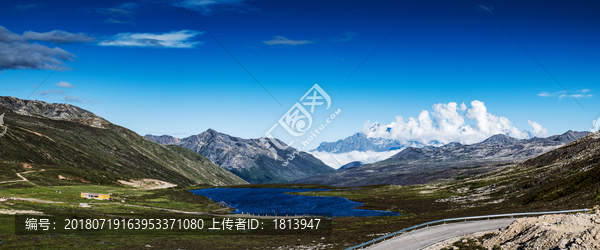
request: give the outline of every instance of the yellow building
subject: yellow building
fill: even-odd
[[[81,193],[81,197],[84,198],[93,199],[106,200],[110,199],[110,195],[108,194],[89,193],[88,193]]]

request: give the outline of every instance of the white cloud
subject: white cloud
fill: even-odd
[[[553,95],[553,93],[549,93],[544,91],[536,95],[543,97],[549,97]]]
[[[433,113],[423,110],[417,118],[410,117],[406,120],[401,116],[396,116],[396,121],[386,125],[382,125],[378,123],[372,124],[368,121],[365,123],[361,132],[365,134],[369,137],[379,137],[387,139],[396,139],[402,141],[417,141],[425,143],[436,140],[442,143],[454,142],[467,143],[467,144],[479,142],[495,134],[504,134],[520,139],[529,137],[529,132],[517,129],[507,118],[498,116],[488,113],[487,109],[483,102],[476,100],[471,102],[471,107],[467,107],[463,102],[460,106],[453,102],[445,104],[441,103],[433,105]],[[537,123],[529,121],[529,124],[537,135],[542,135],[548,131]]]
[[[39,8],[39,7],[43,6],[43,4],[34,3],[30,4],[26,4],[13,6],[15,7],[12,9],[19,11],[23,11],[29,9]]]
[[[491,13],[489,14],[494,14],[494,8],[490,6],[491,7],[489,7],[482,5],[477,5],[478,9],[481,11],[485,11]]]
[[[352,40],[354,37],[358,35],[358,34],[354,32],[349,31],[342,34],[343,38],[339,39],[334,39],[331,41],[338,42],[343,42]]]
[[[64,95],[68,92],[66,92],[62,90],[43,90],[45,91],[41,91],[38,93],[37,94],[42,96],[51,95]]]
[[[562,94],[558,96],[560,100],[561,99],[565,97],[584,98],[587,97],[592,97],[595,95],[589,94],[574,94],[570,95],[566,94]]]
[[[47,32],[41,33],[32,31],[28,31],[24,32],[22,38],[26,40],[32,40],[59,43],[85,42],[90,42],[95,40],[95,38],[86,35],[82,33],[75,34],[60,30],[54,30]]]
[[[546,128],[544,128],[539,124],[533,121],[528,120],[527,122],[532,129],[531,135],[538,137],[542,137],[547,136],[548,132]]]
[[[590,92],[590,89],[583,89],[581,90],[577,90],[570,95],[567,91],[550,92],[542,91],[543,92],[537,94],[538,96],[543,97],[553,97],[557,96],[560,100],[561,99],[565,97],[584,98],[587,98],[595,96],[591,94],[587,94],[585,93]]]
[[[80,33],[76,34],[67,32],[60,30],[54,30],[49,32],[41,33],[30,31],[25,32],[21,35],[15,34],[4,27],[0,25],[0,73],[4,70],[18,70],[27,69],[32,70],[39,69],[67,70],[71,69],[62,61],[73,61],[74,55],[58,47],[51,48],[46,46],[35,43],[31,43],[31,41],[40,41],[58,43],[66,43],[92,41],[95,39]]]
[[[287,38],[280,36],[275,36],[274,39],[266,41],[264,41],[262,42],[268,45],[280,45],[278,44],[287,45],[300,45],[313,43],[312,41],[304,40],[291,40]]]
[[[160,34],[144,33],[120,33],[111,37],[111,39],[107,39],[99,42],[98,45],[103,46],[114,46],[137,47],[173,48],[193,48],[195,45],[203,43],[199,41],[187,41],[197,35],[201,35],[206,32],[202,32],[191,30],[182,30],[180,31],[174,31]]]
[[[102,101],[96,101],[85,99],[83,99],[79,97],[75,96],[70,96],[68,95],[62,98],[62,100],[66,102],[75,103],[85,104],[90,103],[102,103]]]
[[[248,5],[245,0],[184,0],[182,1],[178,1],[172,2],[174,6],[182,7],[195,10],[205,15],[208,15],[214,12],[235,12],[256,11],[257,9],[256,7]]]
[[[105,8],[92,8],[93,10],[106,15],[110,15],[110,18],[105,21],[105,23],[120,24],[136,24],[130,19],[133,19],[136,13],[137,9],[141,6],[142,2],[126,2],[117,6]]]
[[[55,84],[55,85],[59,87],[66,88],[76,88],[76,87],[69,83],[64,81],[61,81]]]
[[[355,161],[360,161],[364,164],[371,163],[387,159],[402,150],[392,150],[390,151],[381,152],[367,151],[368,152],[360,151],[353,151],[345,153],[336,153],[320,152],[316,151],[312,152],[308,152],[325,163],[326,164],[331,167],[337,169],[346,164]]]

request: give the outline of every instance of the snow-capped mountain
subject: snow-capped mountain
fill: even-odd
[[[348,153],[354,151],[358,151],[365,152],[369,151],[380,152],[403,149],[409,147],[439,146],[444,145],[436,141],[432,141],[427,144],[415,141],[411,141],[405,142],[398,140],[379,138],[370,138],[362,133],[357,133],[342,140],[339,140],[335,142],[323,142],[316,149],[312,150],[318,152],[341,153]]]
[[[565,133],[544,138],[518,139],[502,134],[492,136],[481,142],[472,144],[451,143],[441,146],[409,147],[384,160],[370,164],[365,164],[330,173],[314,176],[293,182],[302,183],[321,184],[339,186],[354,186],[384,184],[409,185],[414,184],[422,184],[450,177],[462,172],[469,171],[476,174],[492,171],[503,164],[523,161],[555,149],[589,134],[589,132],[578,132],[569,130]]]

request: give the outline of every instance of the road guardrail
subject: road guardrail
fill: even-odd
[[[446,224],[446,222],[463,221],[481,219],[487,219],[501,217],[505,217],[526,216],[533,215],[554,214],[573,213],[582,212],[587,212],[589,209],[577,209],[575,210],[552,211],[546,212],[538,212],[516,213],[502,214],[479,216],[465,217],[445,219],[434,221],[424,223],[397,231],[375,239],[344,249],[346,250],[363,249],[369,245],[373,246],[380,241],[385,241],[386,239],[395,237],[403,233],[422,227],[428,227],[429,225],[441,223]]]

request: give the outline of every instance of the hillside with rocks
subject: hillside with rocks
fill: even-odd
[[[521,218],[516,220],[507,227],[497,230],[472,234],[446,240],[426,248],[426,250],[446,250],[463,249],[469,247],[475,249],[529,250],[546,249],[600,249],[600,212],[595,214],[575,214],[569,215],[553,214],[527,218]]]

